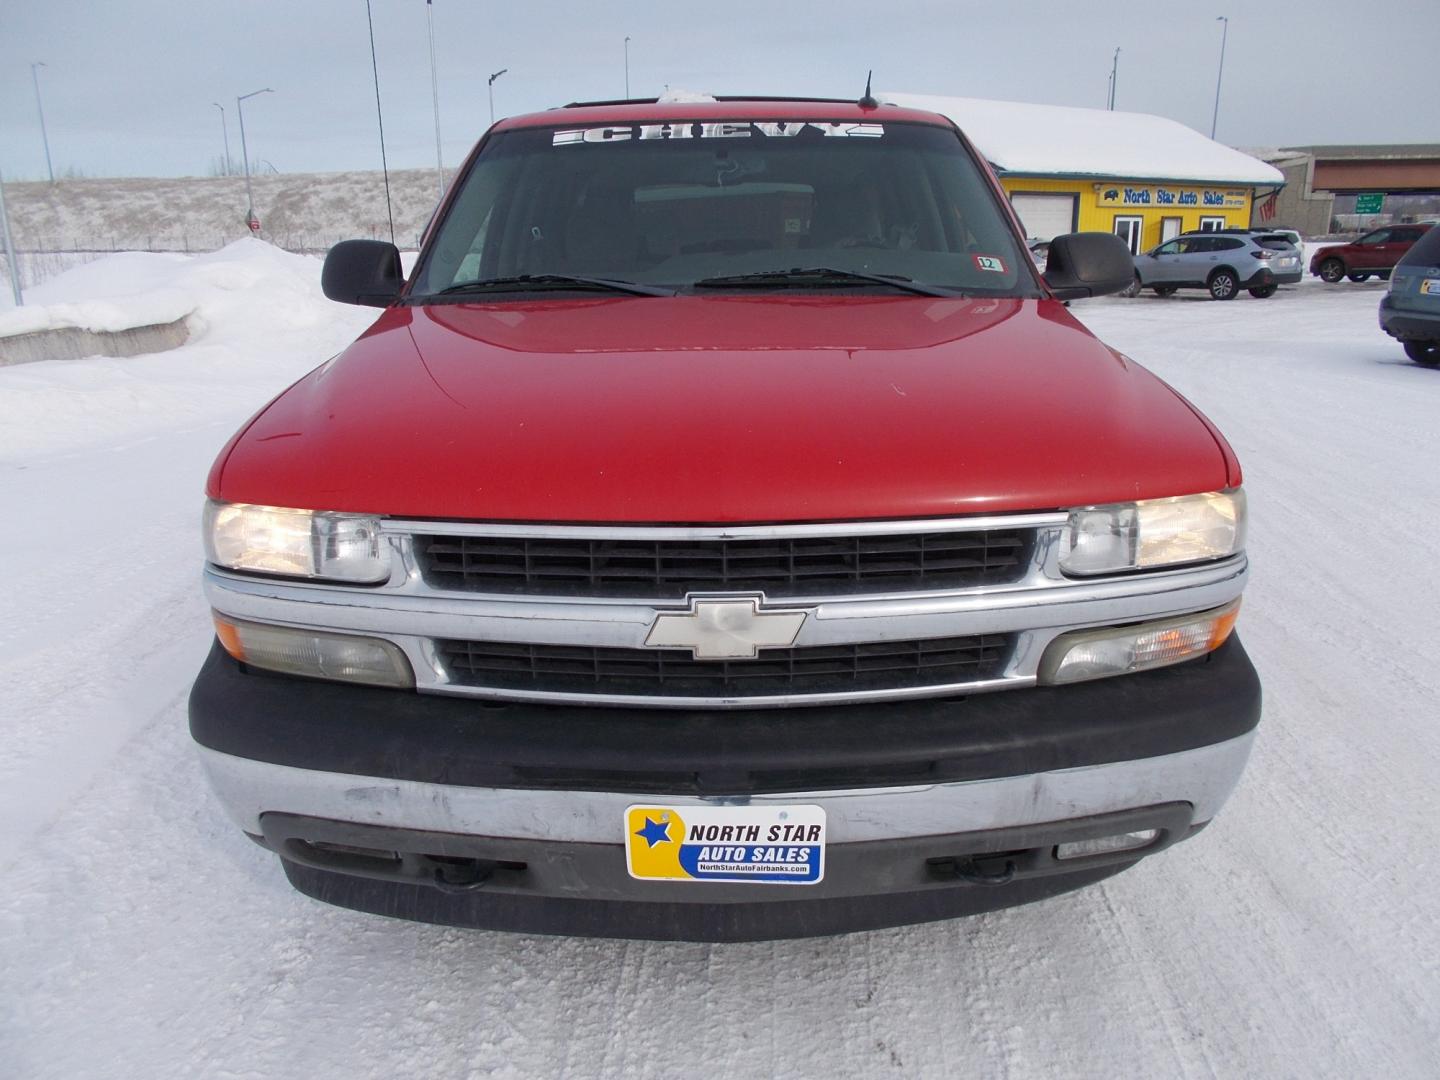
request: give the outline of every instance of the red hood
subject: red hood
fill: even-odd
[[[390,309],[344,354],[294,384],[236,438],[210,475],[210,495],[230,501],[418,517],[524,521],[711,523],[900,518],[1052,508],[1214,490],[1239,481],[1233,457],[1211,428],[1161,381],[1100,343],[1056,301],[856,296],[732,296],[614,297]]]

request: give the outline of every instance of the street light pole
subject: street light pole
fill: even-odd
[[[433,9],[432,0],[426,0],[426,5],[429,40],[433,112],[434,116],[438,182],[439,193],[442,198],[445,190],[445,177],[442,156],[439,107],[438,102],[438,84],[433,23]]]
[[[493,125],[495,121],[495,115],[493,93],[493,85],[496,80],[508,71],[508,69],[501,69],[501,70],[489,76],[487,88],[489,96],[490,122]]]
[[[20,269],[15,255],[4,197],[3,177],[0,177],[0,239],[3,239],[3,248],[9,270],[15,307],[23,307],[23,300],[20,282]]]
[[[49,180],[52,185],[55,181],[45,122],[38,81],[37,69],[41,66],[48,66],[43,62],[36,62],[31,64],[33,82],[37,108],[41,127]]]
[[[224,162],[224,175],[228,177],[233,173],[228,142],[228,125],[226,120],[225,109],[221,104],[212,102],[213,106],[220,110],[222,121],[222,133],[224,140],[224,147],[225,151]]]
[[[624,37],[624,60],[625,82],[625,97],[628,101],[630,97],[629,67],[628,62],[628,46],[631,40],[630,36]]]
[[[1112,61],[1112,71],[1110,79],[1110,95],[1108,104],[1108,108],[1112,111],[1114,110],[1116,101],[1116,87],[1118,79],[1118,58],[1121,51],[1120,47],[1116,47]]]
[[[254,219],[253,193],[251,183],[251,176],[248,164],[248,148],[246,142],[243,118],[243,100],[269,92],[273,92],[272,88],[264,88],[259,90],[236,97],[236,102],[242,145],[242,155],[246,185],[247,203],[247,224]]]
[[[1212,140],[1215,138],[1222,80],[1226,41],[1228,37],[1228,16],[1219,16],[1216,21],[1221,21],[1224,25],[1222,31],[1222,43],[1217,78],[1211,135]]]

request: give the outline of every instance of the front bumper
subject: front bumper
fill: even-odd
[[[451,924],[537,932],[718,940],[805,936],[935,919],[1038,899],[1099,879],[1190,834],[1218,812],[1244,767],[1261,707],[1258,680],[1237,639],[1204,660],[1137,675],[1066,687],[951,699],[785,711],[674,712],[484,703],[250,673],[216,649],[191,692],[191,727],[216,793],[240,827],[281,855],[291,882],[308,895],[361,910]],[[806,886],[636,881],[626,873],[621,824],[626,806],[659,800],[671,806],[805,803],[824,807],[830,835],[825,880]],[[1157,839],[1146,849],[1056,862],[1056,843],[1153,828]]]

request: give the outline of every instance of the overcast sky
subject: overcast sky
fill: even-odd
[[[876,0],[580,3],[434,0],[442,136],[446,164],[453,166],[488,125],[487,75],[508,68],[494,86],[497,116],[539,110],[570,101],[621,97],[625,91],[624,38],[629,34],[631,95],[655,95],[668,86],[716,92],[858,97],[871,67],[878,88],[1103,108],[1114,49],[1120,47],[1117,108],[1163,115],[1209,133],[1224,15],[1230,17],[1217,139],[1241,147],[1319,143],[1440,141],[1440,97],[1434,82],[1440,20],[1438,0],[1276,0],[1265,5],[1205,2],[1028,0]],[[283,172],[376,168],[380,164],[364,0],[0,0],[0,169],[8,178],[44,178],[45,162],[30,66],[36,60],[54,167],[90,175],[205,175],[223,154],[220,103],[226,107],[232,156],[241,155],[234,96],[268,86],[276,91],[245,102],[250,156]],[[433,165],[435,157],[425,0],[372,0],[388,153],[392,168]]]

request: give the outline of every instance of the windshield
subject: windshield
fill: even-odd
[[[448,289],[463,298],[467,283],[552,275],[586,277],[688,290],[710,279],[823,267],[843,274],[797,276],[789,285],[810,289],[885,288],[884,283],[844,277],[844,272],[892,277],[974,295],[1039,296],[1040,290],[985,177],[952,131],[917,124],[744,121],[515,130],[491,137],[421,258],[410,297],[427,300]],[[766,281],[764,287],[786,287],[786,281]]]

